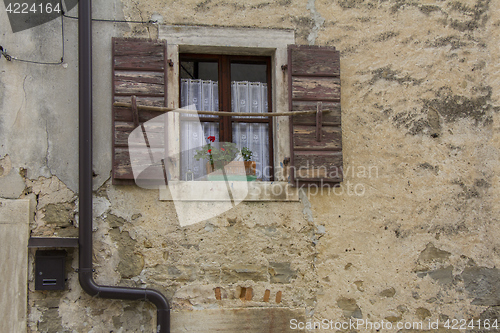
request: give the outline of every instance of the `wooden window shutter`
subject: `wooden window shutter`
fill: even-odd
[[[343,179],[342,169],[343,165],[340,96],[340,53],[333,47],[288,45],[288,64],[289,98],[290,111],[313,110],[330,110],[330,112],[319,112],[315,114],[299,115],[290,117],[290,124],[291,168],[290,178],[292,185],[299,185],[303,183],[313,183],[319,185],[340,183]]]
[[[131,103],[132,96],[136,96],[137,105],[162,106],[167,106],[167,72],[168,68],[166,42],[157,40],[130,38],[112,38],[112,73],[113,79],[112,86],[113,102]],[[129,150],[135,147],[128,147],[128,137],[133,130],[144,123],[162,114],[161,112],[138,110],[134,108],[113,106],[112,125],[113,134],[112,151],[112,178],[113,184],[123,185],[128,184],[134,184],[134,177],[132,169]],[[152,147],[152,149],[163,149],[160,147]]]

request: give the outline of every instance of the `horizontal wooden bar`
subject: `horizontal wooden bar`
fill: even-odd
[[[119,66],[115,66],[115,68],[113,69],[120,71],[128,71],[135,72],[133,71],[142,72],[140,71],[147,72],[153,72],[164,73],[164,69],[163,68],[153,67],[148,67],[150,68],[144,67],[143,68],[137,67],[131,67]]]
[[[324,122],[323,120],[322,125],[322,126],[339,127],[341,126],[341,123],[339,122]],[[316,124],[312,122],[296,122],[298,123],[294,123],[294,125],[305,126],[315,126]]]
[[[292,97],[292,102],[299,101],[303,101],[316,102],[320,101],[325,102],[329,102],[340,103],[340,98],[325,98],[309,97],[311,98],[305,97],[294,97],[293,99]],[[322,112],[325,112],[327,110],[322,110]]]
[[[335,152],[342,151],[342,148],[332,148],[314,147],[309,148],[305,147],[298,147],[294,146],[294,151],[302,151],[321,152]]]
[[[309,78],[324,77],[338,78],[341,76],[338,74],[318,74],[300,73],[294,73],[293,76],[296,77],[311,77]]]
[[[30,237],[28,243],[28,248],[75,248],[79,246],[78,238],[71,238],[49,237]]]
[[[139,97],[146,98],[144,97],[159,98],[164,98],[164,94],[163,93],[153,94],[146,93],[142,94],[137,92],[132,93],[134,94],[129,93],[125,93],[115,92],[114,96],[124,96],[129,97],[133,95],[137,96],[135,97]],[[127,105],[131,107],[131,104]],[[117,106],[121,106],[119,105],[114,105]],[[116,102],[114,103],[118,103],[120,102]]]
[[[138,105],[137,108],[141,110],[153,111],[164,112],[175,112],[187,114],[203,114],[207,115],[228,116],[260,117],[292,116],[296,115],[307,114],[314,114],[318,111],[314,110],[304,111],[280,112],[257,113],[245,112],[238,112],[216,111],[209,111],[189,110],[177,109],[162,107],[148,106],[144,106]],[[130,103],[116,102],[112,104],[116,107],[130,107],[133,105]],[[335,111],[333,110],[322,110],[323,113],[328,112]]]

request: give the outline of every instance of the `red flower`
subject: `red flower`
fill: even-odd
[[[215,136],[209,136],[208,139],[210,142],[214,142],[215,140]]]
[[[223,151],[225,151],[225,149],[223,148],[220,149]]]
[[[209,148],[208,153],[211,153],[212,150],[210,149]]]

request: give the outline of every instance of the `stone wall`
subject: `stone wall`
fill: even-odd
[[[163,16],[165,24],[234,26],[295,29],[297,44],[332,45],[341,51],[342,121],[345,181],[334,192],[303,191],[300,202],[243,203],[218,217],[187,227],[179,227],[172,203],[159,200],[157,191],[110,185],[110,36],[156,37],[157,29],[154,25],[95,23],[95,130],[94,261],[96,282],[103,284],[156,288],[165,293],[172,305],[173,331],[182,331],[182,320],[226,309],[243,309],[240,315],[227,315],[235,322],[257,308],[265,308],[268,315],[288,308],[287,316],[310,321],[332,320],[342,322],[351,318],[398,323],[459,319],[494,319],[498,317],[500,246],[498,225],[500,189],[499,63],[500,3],[486,0],[428,1],[310,0],[260,1],[112,1],[94,5],[94,17],[146,20],[155,12]],[[78,227],[76,114],[77,88],[76,22],[67,21],[67,68],[36,66],[0,60],[0,140],[0,198],[30,198],[32,203],[31,235],[36,236],[76,236]],[[147,303],[93,299],[81,291],[77,277],[77,251],[69,251],[67,290],[60,292],[34,292],[32,250],[28,288],[28,326],[30,332],[153,332],[155,308]],[[14,55],[41,57],[57,56],[57,52],[45,46],[57,43],[58,22],[53,21],[44,26],[5,37]],[[27,38],[24,47],[14,45],[17,37]],[[2,31],[10,31],[8,26],[2,23]]]

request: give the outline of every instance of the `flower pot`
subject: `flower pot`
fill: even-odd
[[[244,161],[245,171],[247,176],[248,175],[255,176],[256,174],[256,162],[254,161]]]
[[[255,176],[256,172],[256,161],[233,161],[224,165],[224,173],[228,176],[243,176],[246,180],[248,177],[246,176]],[[206,164],[207,174],[214,176],[224,175],[221,169],[222,168],[218,168],[216,162],[215,164],[216,170],[213,169],[211,164],[208,161]],[[256,177],[250,177],[252,180]]]
[[[217,161],[215,162],[213,167],[210,162],[206,162],[206,166],[207,174],[214,173],[214,172],[220,174],[218,173],[222,174],[222,170],[225,166],[226,165],[222,163],[224,162]]]

